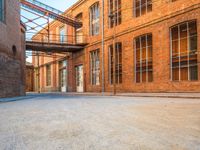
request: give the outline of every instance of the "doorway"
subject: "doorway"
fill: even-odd
[[[63,92],[67,92],[67,61],[65,60],[60,62],[59,63],[59,72],[60,86],[60,91]]]
[[[79,92],[83,92],[84,91],[83,84],[83,65],[80,65],[75,68],[76,70],[76,91]]]

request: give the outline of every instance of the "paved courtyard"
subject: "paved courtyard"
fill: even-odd
[[[158,98],[120,97],[79,96],[37,95],[29,98],[16,101],[0,103],[0,150],[200,150],[200,100],[196,99],[180,99]]]

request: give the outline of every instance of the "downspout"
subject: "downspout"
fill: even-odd
[[[105,84],[104,69],[104,0],[102,0],[102,95],[104,95],[105,89]]]

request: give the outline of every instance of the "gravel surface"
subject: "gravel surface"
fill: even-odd
[[[76,96],[72,97],[68,96],[44,95],[28,99],[10,102],[6,102],[0,103],[0,150],[200,150],[200,100],[196,99],[180,99],[158,98],[110,97],[98,97]]]

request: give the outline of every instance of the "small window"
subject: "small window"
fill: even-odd
[[[90,76],[91,84],[94,85],[99,85],[100,83],[100,62],[99,53],[99,49],[97,50],[93,50],[95,51],[90,52]]]
[[[98,35],[99,33],[100,27],[100,23],[99,19],[100,21],[100,16],[99,3],[96,3],[90,7],[90,34],[93,35]]]
[[[66,42],[66,38],[65,27],[64,26],[59,29],[60,39],[61,44],[62,43]]]
[[[120,43],[116,43],[115,46],[115,70],[113,66],[114,58],[113,58],[114,56],[114,52],[113,45],[110,45],[109,48],[109,80],[110,84],[113,84],[114,78],[113,80],[114,76],[114,70],[115,72],[115,83],[117,84],[121,84],[122,82],[122,43],[118,42]]]
[[[109,0],[109,24],[110,28],[114,28],[113,27],[121,24],[122,20],[121,4],[121,0]]]
[[[135,16],[137,17],[147,14],[147,13],[152,11],[152,0],[135,0],[135,8],[134,6],[135,12]]]
[[[46,65],[46,86],[50,86],[51,84],[51,65]]]
[[[0,21],[3,22],[5,21],[5,0],[0,0]]]

